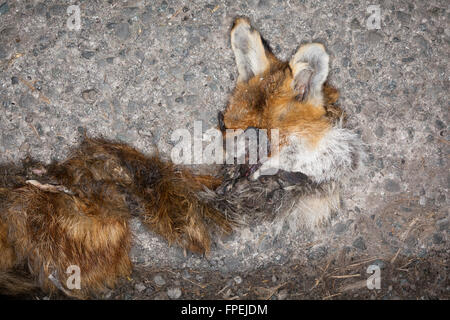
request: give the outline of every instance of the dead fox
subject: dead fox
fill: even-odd
[[[261,212],[273,219],[289,218],[289,226],[296,230],[299,225],[315,228],[328,220],[332,212],[339,208],[339,182],[360,164],[363,154],[360,140],[356,134],[343,127],[345,117],[343,111],[335,105],[339,95],[336,89],[326,83],[329,69],[329,57],[322,44],[314,43],[302,45],[287,63],[277,59],[259,33],[246,18],[237,18],[231,30],[231,45],[234,53],[239,75],[236,86],[224,113],[219,113],[219,126],[226,136],[226,129],[240,129],[244,131],[248,128],[264,129],[268,132],[276,128],[279,132],[279,145],[277,149],[272,150],[269,157],[246,171],[252,181],[235,187],[236,179],[242,181],[235,171],[224,180],[233,180],[231,186],[229,181],[222,191],[222,203],[232,204],[250,213]],[[264,172],[278,170],[279,174],[260,180]]]
[[[314,227],[326,220],[339,203],[338,185],[341,177],[352,170],[358,161],[359,143],[355,134],[342,127],[343,112],[334,105],[338,97],[338,91],[325,83],[328,73],[328,56],[321,44],[303,45],[288,63],[277,59],[264,44],[259,34],[246,19],[237,18],[231,32],[231,41],[239,73],[237,84],[226,111],[219,118],[219,128],[224,129],[279,129],[281,141],[279,151],[270,153],[270,157],[256,167],[226,166],[220,176],[197,175],[186,169],[163,160],[157,155],[147,156],[127,145],[102,139],[85,138],[66,160],[48,165],[32,162],[22,166],[10,165],[0,166],[0,293],[13,294],[26,292],[36,287],[47,292],[61,291],[76,297],[89,297],[115,285],[119,278],[130,274],[132,267],[129,256],[131,241],[129,222],[131,216],[137,214],[148,228],[173,243],[196,253],[208,253],[215,235],[230,234],[245,217],[283,219]],[[67,267],[77,265],[81,271],[81,290],[69,290]],[[276,165],[280,171],[274,176],[263,176],[264,171]],[[272,197],[260,198],[271,187]],[[289,210],[280,210],[280,202],[289,205]]]

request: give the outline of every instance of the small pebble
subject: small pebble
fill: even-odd
[[[162,276],[160,275],[156,275],[153,280],[154,280],[155,284],[159,287],[165,286],[166,282]]]
[[[288,297],[288,293],[287,289],[284,289],[280,291],[277,296],[278,300],[284,300]]]
[[[170,288],[167,290],[167,294],[169,298],[173,299],[177,299],[181,297],[182,293],[180,288]]]
[[[426,197],[424,196],[420,196],[419,200],[419,204],[422,206],[425,206],[426,204]]]
[[[362,237],[358,237],[353,243],[353,246],[358,249],[362,250],[366,250],[366,246],[363,238]]]
[[[240,276],[236,276],[235,278],[234,276],[234,280],[236,284],[241,284],[242,282],[242,278]]]
[[[146,288],[146,286],[144,284],[140,283],[139,283],[135,285],[135,290],[137,290],[139,292],[143,292]]]

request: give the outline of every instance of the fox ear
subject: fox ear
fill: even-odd
[[[329,57],[322,44],[312,43],[300,47],[289,63],[293,73],[293,80],[292,85],[293,89],[297,94],[298,99],[302,101],[311,100],[315,100],[319,103],[321,103],[323,99],[322,92],[322,87],[328,75],[329,69]]]
[[[231,43],[235,56],[235,58],[239,74],[237,82],[246,81],[256,75],[261,74],[269,67],[269,61],[266,55],[265,49],[259,32],[252,28],[248,19],[243,18],[239,18],[235,20],[231,33]]]

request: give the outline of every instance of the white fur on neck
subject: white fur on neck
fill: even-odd
[[[346,174],[352,171],[356,161],[361,158],[361,144],[357,135],[353,132],[339,126],[330,129],[323,137],[313,149],[304,138],[294,135],[289,138],[289,143],[281,149],[279,154],[268,159],[259,170],[254,173],[253,178],[256,179],[264,172],[270,168],[274,168],[292,172],[302,172],[317,183],[334,180],[338,181]]]

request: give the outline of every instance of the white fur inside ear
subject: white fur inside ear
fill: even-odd
[[[255,75],[262,74],[270,65],[265,53],[265,49],[258,31],[254,30],[246,20],[241,20],[236,21],[236,25],[231,32],[231,43],[234,53],[239,74],[238,81],[246,81]]]
[[[295,88],[308,87],[308,94],[307,99],[322,99],[322,87],[327,78],[329,70],[329,57],[323,45],[316,43],[312,43],[300,47],[290,62],[290,66],[293,71],[294,79],[293,87]],[[304,77],[305,71],[311,72],[311,77]]]

